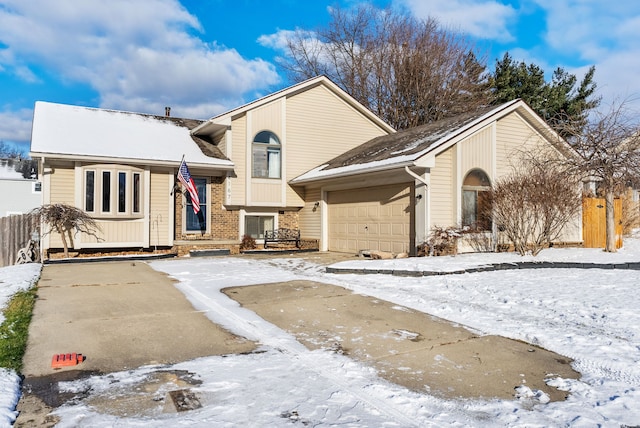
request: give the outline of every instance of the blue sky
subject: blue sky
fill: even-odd
[[[346,9],[356,4],[359,0],[55,0],[0,0],[0,140],[27,152],[29,144],[34,103],[38,100],[164,115],[164,106],[171,106],[173,116],[205,119],[289,85],[277,68],[275,59],[283,54],[281,42],[286,32],[296,28],[313,29],[329,22],[328,8],[337,4]],[[374,0],[375,5],[402,8],[420,18],[435,17],[443,24],[467,34],[488,56],[488,66],[492,71],[496,60],[508,50],[515,59],[537,64],[550,73],[559,65],[580,78],[591,64],[596,66],[596,80],[605,105],[615,100],[640,98],[640,2],[614,2],[597,0]]]

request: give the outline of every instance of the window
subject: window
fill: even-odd
[[[142,194],[143,190],[142,179],[142,173],[133,170],[129,167],[115,169],[108,165],[84,168],[84,210],[100,217],[119,216],[127,216],[140,217],[142,208]]]
[[[126,199],[127,201],[126,195],[127,191],[126,182],[127,174],[124,172],[118,172],[118,213],[122,213],[126,212]]]
[[[200,206],[200,210],[198,214],[194,213],[190,197],[189,192],[184,192],[185,197],[187,202],[185,208],[186,213],[185,218],[186,218],[185,229],[188,232],[205,232],[207,229],[207,178],[197,178],[193,177],[197,189]]]
[[[102,213],[109,213],[111,209],[111,171],[102,171]]]
[[[491,185],[488,176],[481,169],[474,169],[467,174],[463,182],[462,191],[462,225],[471,227],[478,230],[491,230],[491,223],[489,210],[490,204],[488,191]]]
[[[133,173],[133,206],[132,208],[134,213],[140,213],[140,206],[141,184],[141,173]]]
[[[95,171],[87,170],[85,173],[85,211],[90,212],[94,212],[95,188]]]
[[[253,215],[249,216],[245,216],[245,233],[255,239],[264,239],[264,235],[265,231],[274,230],[275,226],[275,220],[274,216],[256,216]]]
[[[269,131],[262,131],[255,136],[252,146],[253,164],[253,178],[281,178],[281,145],[277,136],[273,133]]]

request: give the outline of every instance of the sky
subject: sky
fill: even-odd
[[[346,10],[363,0],[136,0],[81,0],[0,0],[0,140],[24,153],[28,152],[34,103],[39,100],[60,103],[163,115],[165,106],[172,106],[171,116],[206,119],[290,85],[277,64],[277,58],[284,56],[282,41],[289,31],[299,28],[310,30],[326,26],[330,19],[329,9],[337,5]],[[515,60],[537,64],[549,74],[559,66],[581,78],[591,64],[596,66],[595,79],[605,106],[615,101],[640,99],[640,42],[640,3],[588,0],[371,0],[376,6],[402,9],[419,18],[435,17],[443,25],[467,35],[487,59],[488,70],[493,70],[496,60],[508,51]]]

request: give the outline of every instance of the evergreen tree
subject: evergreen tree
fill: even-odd
[[[577,86],[577,77],[560,67],[555,70],[549,83],[545,80],[544,71],[537,65],[514,61],[510,54],[506,52],[502,59],[496,61],[495,71],[490,80],[490,84],[493,91],[495,105],[519,98],[523,99],[535,111],[553,127],[562,133],[568,122],[584,125],[589,111],[599,106],[601,99],[593,96],[597,86],[594,81],[595,67],[591,67]]]

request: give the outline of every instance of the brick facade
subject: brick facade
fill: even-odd
[[[179,191],[175,193],[175,221],[174,228],[176,241],[182,241],[176,244],[175,248],[179,255],[187,254],[190,250],[201,249],[229,249],[232,254],[237,254],[239,250],[239,210],[225,210],[224,203],[224,177],[211,177],[207,199],[208,203],[209,231],[205,233],[183,233],[183,193]],[[187,244],[184,241],[193,241]]]

